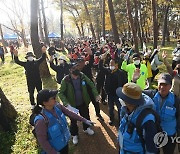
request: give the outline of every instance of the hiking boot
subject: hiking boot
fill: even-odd
[[[74,136],[72,136],[72,141],[74,145],[77,145],[78,143],[78,136],[76,135]]]
[[[104,118],[100,115],[102,114],[98,114],[98,116],[97,114],[98,120],[103,121],[104,121]]]
[[[90,128],[89,127],[85,130],[83,131],[89,135],[93,135],[94,133],[94,131]]]

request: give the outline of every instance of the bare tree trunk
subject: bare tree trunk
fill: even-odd
[[[83,39],[85,35],[84,32],[84,26],[83,28],[84,25],[81,21],[81,29]]]
[[[157,13],[157,4],[156,0],[152,0],[151,2],[153,14],[153,48],[156,49],[157,48],[158,40],[158,28]]]
[[[35,0],[31,0],[31,39],[33,50],[37,58],[38,58],[42,55],[41,50],[41,46],[39,42],[38,29],[38,0],[34,1]],[[41,77],[49,77],[50,75],[49,69],[45,60],[40,66],[40,73]]]
[[[113,4],[112,0],[108,0],[108,4],[110,16],[111,20],[112,28],[114,36],[114,39],[115,43],[120,43],[119,35],[117,27],[116,18],[115,17]]]
[[[136,31],[137,29],[137,33],[140,41],[141,49],[143,48],[143,42],[141,32],[140,23],[138,15],[138,11],[139,7],[138,8],[138,3],[141,3],[136,0],[134,0],[135,12],[135,24],[137,28]]]
[[[2,27],[0,23],[0,33],[2,41],[3,46],[5,50],[5,53],[8,53],[5,42],[3,35]]]
[[[84,6],[87,16],[87,17],[89,21],[90,28],[91,30],[92,36],[94,39],[95,41],[96,39],[95,33],[94,29],[90,15],[87,5],[85,0],[82,0]]]
[[[161,45],[164,46],[165,46],[165,40],[167,36],[167,32],[168,22],[168,14],[170,6],[169,5],[165,7],[165,11],[164,20],[163,28],[163,32],[162,36],[163,34]]]
[[[25,30],[23,28],[21,34],[20,32],[22,40],[25,47],[27,48],[28,46],[26,39]]]
[[[45,42],[43,31],[42,24],[41,15],[40,8],[38,8],[38,13],[39,17],[38,15],[39,19],[38,17],[39,21],[38,19],[39,23],[38,21],[39,27],[38,25],[39,29],[39,33],[40,39],[42,42]]]
[[[169,27],[167,27],[167,42],[170,42],[170,36]]]
[[[69,11],[71,13],[74,19],[74,22],[78,30],[79,36],[81,37],[82,36],[80,28],[77,20],[75,15],[72,10],[66,10]]]
[[[103,37],[105,41],[105,0],[102,0],[102,27]]]
[[[139,53],[137,52],[139,52],[138,45],[138,40],[136,31],[133,19],[131,12],[132,13],[130,2],[130,0],[126,0],[127,12],[130,24],[133,36],[133,39],[135,47],[135,52]]]
[[[17,112],[14,107],[11,103],[7,98],[1,88],[0,89],[0,116],[1,114],[0,126],[6,131],[10,131],[11,129],[11,122],[14,122],[17,116]]]
[[[60,6],[61,10],[60,19],[60,24],[61,36],[61,40],[65,39],[64,38],[63,25],[63,2],[64,1],[60,0]]]
[[[42,9],[41,7],[42,11],[43,18],[44,28],[45,40],[47,45],[51,45],[50,44],[48,36],[48,32],[46,18],[44,8],[44,4],[43,0],[41,0],[41,5]]]

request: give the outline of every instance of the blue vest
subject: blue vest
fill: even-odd
[[[128,130],[128,123],[130,122],[134,124],[135,126],[137,118],[139,114],[140,114],[142,110],[138,112],[134,112],[134,114],[129,116],[126,114],[125,114],[120,123],[119,131],[118,134],[118,138],[120,146],[121,147],[120,154],[131,154],[133,153],[144,154],[144,151],[143,146],[140,139],[139,135],[138,135],[135,127],[131,135],[130,133],[129,135]],[[150,120],[156,121],[153,115],[152,114],[148,114],[144,119],[142,123],[142,125],[146,122]]]
[[[65,116],[60,109],[56,106],[54,108],[56,113],[58,117],[58,119],[49,112],[47,110],[43,110],[43,112],[46,116],[48,119],[48,133],[47,131],[48,136],[48,140],[50,144],[56,151],[60,151],[62,149],[67,145],[70,138],[70,134],[69,130]],[[34,120],[34,124],[37,120],[41,119],[44,119],[42,115],[38,115]]]
[[[169,136],[172,135],[174,135],[176,132],[177,123],[176,122],[176,109],[174,105],[175,101],[175,97],[173,93],[169,92],[168,96],[167,97],[164,101],[162,107],[160,108],[161,97],[159,93],[160,92],[157,92],[154,97],[153,99],[155,104],[155,108],[156,112],[160,115],[161,121],[161,126],[164,132],[165,130]]]

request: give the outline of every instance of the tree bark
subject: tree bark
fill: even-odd
[[[2,27],[0,23],[0,33],[2,41],[3,46],[6,54],[7,53],[8,53],[5,42],[3,35]]]
[[[108,4],[110,16],[111,20],[112,28],[114,36],[114,39],[115,43],[120,43],[119,35],[117,27],[116,18],[115,17],[113,4],[112,0],[108,0]]]
[[[11,122],[14,122],[17,116],[17,112],[14,107],[11,103],[7,98],[1,88],[0,89],[0,116],[1,114],[0,126],[6,131],[12,130],[11,129]]]
[[[33,50],[37,58],[38,58],[42,55],[41,51],[41,47],[42,47],[39,42],[38,27],[38,0],[34,1],[35,0],[31,0],[31,39]],[[40,66],[40,73],[41,77],[49,77],[50,75],[49,69],[45,60]]]
[[[94,29],[90,15],[87,5],[85,0],[82,0],[84,6],[87,16],[89,22],[90,28],[92,35],[92,36],[94,39],[95,41],[96,39],[95,33]]]
[[[61,40],[65,39],[64,38],[63,25],[63,2],[64,1],[60,0],[60,6],[61,10],[60,19],[60,24],[61,36]]]
[[[102,0],[102,32],[104,40],[105,40],[105,0]]]
[[[156,49],[157,48],[158,40],[158,28],[157,13],[157,4],[156,0],[151,0],[151,4],[153,13],[153,48]]]
[[[141,31],[139,17],[138,15],[139,5],[141,5],[137,3],[141,3],[136,0],[134,0],[135,14],[135,24],[137,28],[136,30],[140,41],[141,49],[143,48],[143,43]]]
[[[38,18],[39,16],[38,20],[39,18],[38,23],[38,28],[39,26],[38,30],[39,28],[39,32],[40,40],[43,42],[45,42],[43,31],[42,24],[41,15],[40,8],[38,8]]]
[[[45,1],[41,0],[41,6],[43,18],[44,27],[45,41],[46,45],[50,45],[49,39],[48,36],[48,32],[46,18],[44,8],[44,2]]]
[[[165,7],[165,13],[164,18],[163,31],[162,36],[163,34],[161,45],[164,46],[165,46],[165,40],[167,36],[167,32],[168,22],[168,14],[170,6],[169,5]]]
[[[127,12],[130,24],[133,36],[133,39],[135,47],[135,52],[139,53],[137,52],[139,52],[138,45],[138,41],[136,29],[134,23],[133,18],[131,13],[132,13],[130,2],[129,0],[126,0]]]
[[[28,44],[27,43],[24,29],[22,29],[21,36],[23,43],[26,48],[28,48]]]

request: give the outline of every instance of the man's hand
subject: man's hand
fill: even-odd
[[[49,62],[52,62],[53,60],[53,56],[50,56],[50,58]]]
[[[46,53],[46,48],[47,50],[46,46],[44,46],[41,48],[42,52],[42,53]]]
[[[140,70],[141,69],[137,68],[136,69],[134,72],[133,76],[132,81],[135,82],[140,78]]]
[[[99,95],[97,96],[96,97],[96,102],[99,102],[101,100],[101,96]]]
[[[162,58],[165,59],[167,58],[167,54],[166,51],[163,51],[162,54]]]
[[[13,52],[16,57],[18,56],[18,52],[15,48],[13,51]]]

